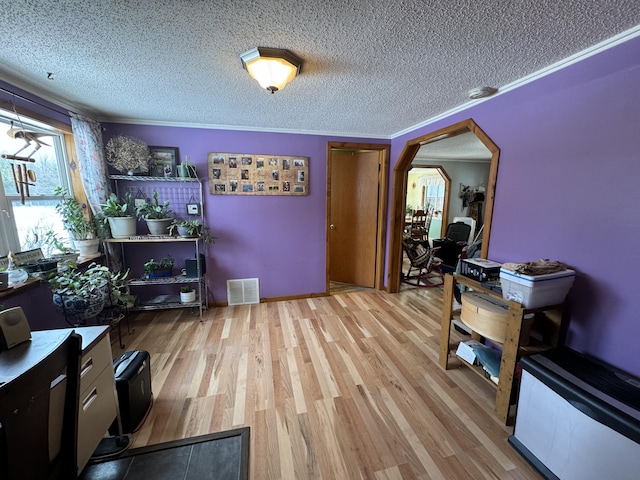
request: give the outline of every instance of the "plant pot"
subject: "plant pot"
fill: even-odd
[[[177,168],[178,177],[187,178],[197,178],[195,166],[189,165],[178,165]]]
[[[49,258],[45,259],[39,259],[37,262],[39,271],[44,272],[48,272],[55,271],[57,268],[58,260],[56,259]]]
[[[173,220],[169,218],[170,219],[146,219],[147,224],[149,231],[151,235],[168,235],[168,229],[171,224]]]
[[[189,291],[191,292],[180,292],[180,297],[181,303],[190,303],[195,302],[196,296],[196,291],[194,290]]]
[[[195,238],[201,235],[199,231],[197,231],[191,234],[188,233],[188,227],[180,225],[177,225],[177,231],[180,237],[187,238]]]
[[[81,240],[75,240],[74,243],[76,247],[79,251],[79,255],[84,258],[96,256],[99,252],[98,251],[100,241],[96,238],[97,239]]]
[[[104,286],[97,289],[95,293],[87,297],[82,297],[71,294],[63,294],[53,293],[53,302],[56,310],[63,315],[68,320],[76,322],[83,321],[96,316],[102,311],[106,302],[109,297],[109,288],[107,283]]]
[[[66,253],[52,254],[52,259],[56,260],[59,265],[63,265],[65,266],[74,263],[76,263],[79,255],[77,252],[68,252]]]
[[[147,278],[158,278],[169,277],[173,275],[173,270],[172,266],[167,268],[161,269],[157,269],[151,272],[147,272],[146,275]]]
[[[24,264],[19,267],[26,271],[30,275],[39,271],[39,265],[36,263],[27,263],[29,264]]]
[[[136,235],[136,218],[132,216],[126,217],[108,217],[108,220],[111,231],[112,238],[128,238],[132,236]]]

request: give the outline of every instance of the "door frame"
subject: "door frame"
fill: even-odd
[[[376,240],[375,273],[374,288],[378,290],[384,289],[384,280],[386,244],[386,231],[388,208],[388,186],[390,155],[390,144],[374,144],[343,142],[327,142],[327,176],[326,199],[326,251],[325,290],[326,294],[330,294],[330,277],[329,273],[330,259],[331,189],[331,163],[333,150],[378,151],[378,195]]]
[[[485,202],[485,211],[483,225],[483,238],[480,258],[487,258],[489,246],[491,227],[500,150],[498,146],[482,130],[472,119],[467,119],[407,141],[393,170],[391,184],[392,192],[388,271],[387,280],[387,292],[396,293],[400,290],[402,261],[402,231],[403,233],[407,185],[407,174],[412,162],[421,146],[438,140],[455,136],[465,133],[472,132],[486,147],[490,151],[492,156]]]

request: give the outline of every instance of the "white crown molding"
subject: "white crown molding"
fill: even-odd
[[[375,135],[364,133],[350,133],[348,134],[336,132],[314,131],[284,129],[260,127],[236,126],[209,124],[187,123],[166,122],[158,121],[146,121],[137,119],[119,118],[97,118],[96,121],[105,123],[124,124],[146,125],[151,126],[162,126],[180,128],[198,128],[215,130],[240,131],[293,134],[334,137],[353,138],[364,138],[380,140],[390,140],[390,136]]]
[[[427,126],[455,114],[477,105],[482,102],[489,101],[494,98],[510,91],[518,88],[583,60],[640,36],[640,24],[615,36],[601,42],[527,76],[521,78],[504,86],[499,88],[498,93],[486,98],[469,101],[459,106],[442,113],[425,121],[391,135],[391,139],[394,139],[423,127]]]

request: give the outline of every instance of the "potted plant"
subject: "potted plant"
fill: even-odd
[[[195,166],[189,165],[189,157],[187,154],[185,157],[185,161],[181,164],[177,166],[177,172],[179,177],[188,178],[197,178]]]
[[[112,192],[105,203],[101,205],[102,213],[107,221],[113,238],[128,238],[136,233],[136,218],[133,214],[133,203],[130,192],[126,192],[124,196],[121,200]]]
[[[74,250],[65,244],[54,231],[48,230],[44,235],[42,244],[47,248],[45,258],[37,261],[41,265],[40,270],[43,271],[49,271],[55,269],[58,263],[59,265],[68,266],[75,263],[79,256],[78,252]],[[54,248],[59,253],[53,253]]]
[[[118,171],[132,175],[136,173],[144,173],[148,172],[151,155],[147,144],[141,140],[136,138],[123,135],[116,135],[108,141],[105,149],[107,163]]]
[[[174,258],[169,255],[159,261],[151,259],[143,265],[144,273],[144,278],[156,278],[169,277],[173,275]]]
[[[180,299],[181,303],[191,303],[195,301],[196,296],[196,292],[191,286],[187,285],[186,286],[182,286],[180,292]]]
[[[179,236],[185,238],[194,238],[201,237],[205,244],[215,243],[216,237],[210,235],[208,227],[203,225],[199,220],[182,220],[174,219],[169,228],[169,234],[172,236],[175,230]]]
[[[166,235],[169,227],[172,222],[171,214],[174,212],[169,209],[169,200],[166,200],[162,203],[160,203],[158,194],[155,189],[153,192],[153,201],[144,203],[136,208],[136,213],[138,217],[145,220],[149,229],[149,232],[153,235]]]
[[[114,275],[109,271],[108,267],[92,263],[86,270],[82,271],[75,268],[70,268],[51,275],[48,281],[53,294],[53,302],[57,311],[65,315],[66,319],[76,322],[82,321],[95,316],[102,311],[106,302],[109,298],[110,285]]]
[[[80,205],[74,197],[69,195],[67,191],[61,187],[55,189],[54,193],[61,196],[61,200],[58,203],[55,208],[58,213],[61,217],[64,225],[73,241],[74,246],[78,249],[81,257],[90,257],[98,254],[99,242],[97,225],[94,218],[87,218]]]

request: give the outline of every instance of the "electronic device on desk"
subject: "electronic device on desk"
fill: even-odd
[[[462,259],[461,268],[460,273],[465,276],[474,280],[481,282],[498,281],[500,277],[500,269],[502,264],[490,260],[479,258],[469,258],[467,259]]]
[[[31,339],[31,334],[28,322],[22,308],[19,306],[0,311],[0,350],[7,350],[15,346]]]

